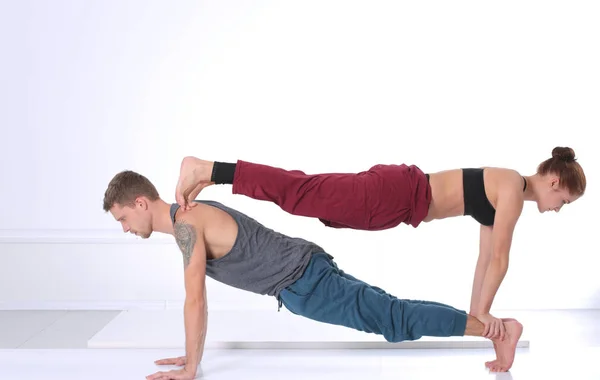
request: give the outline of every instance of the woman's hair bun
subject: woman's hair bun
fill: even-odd
[[[555,158],[559,159],[566,162],[570,162],[575,161],[575,154],[574,150],[568,147],[555,147],[552,151],[552,157]]]

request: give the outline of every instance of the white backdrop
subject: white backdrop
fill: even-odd
[[[180,255],[172,239],[163,235],[144,241],[122,234],[119,225],[101,209],[103,193],[112,176],[123,169],[133,169],[151,178],[166,201],[172,202],[180,161],[186,154],[219,161],[247,160],[310,173],[360,171],[378,163],[414,163],[427,172],[465,166],[508,166],[530,175],[556,145],[573,147],[588,176],[588,194],[558,214],[539,215],[534,204],[527,204],[515,235],[509,272],[496,299],[495,308],[600,308],[595,219],[598,212],[598,155],[591,130],[599,125],[600,83],[600,5],[593,1],[511,1],[487,4],[475,1],[429,2],[365,1],[150,1],[59,1],[10,1],[1,6],[0,26],[2,47],[0,101],[2,122],[0,232],[0,308],[159,308],[179,305],[184,298]],[[231,186],[213,186],[199,196],[230,204],[280,232],[311,239],[326,248],[346,271],[402,297],[436,300],[468,309],[471,283],[478,249],[478,224],[466,217],[378,232],[327,229],[317,221],[288,215],[272,204],[231,195]],[[276,308],[276,301],[209,282],[209,305],[213,308]]]

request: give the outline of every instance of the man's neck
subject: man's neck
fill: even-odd
[[[172,235],[174,234],[173,226],[170,214],[170,209],[171,205],[165,202],[161,199],[160,199],[151,205],[153,218],[152,223],[153,229],[154,231]]]

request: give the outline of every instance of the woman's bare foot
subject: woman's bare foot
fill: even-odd
[[[513,365],[517,344],[523,332],[523,327],[521,323],[513,319],[508,319],[505,321],[506,337],[504,341],[497,339],[492,340],[494,343],[494,347],[497,355],[497,359],[491,362],[487,362],[486,365],[492,372],[507,372]]]
[[[183,159],[181,164],[179,177],[176,189],[176,202],[185,210],[189,210],[195,205],[193,202],[196,198],[202,189],[212,184],[211,179],[214,162],[210,161],[202,160],[192,156],[188,156]]]

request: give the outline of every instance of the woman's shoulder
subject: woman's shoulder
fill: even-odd
[[[524,192],[526,184],[526,181],[524,177],[519,171],[510,168],[494,167],[484,167],[486,186],[493,186],[493,192],[498,197],[509,197],[520,203],[524,202]]]

